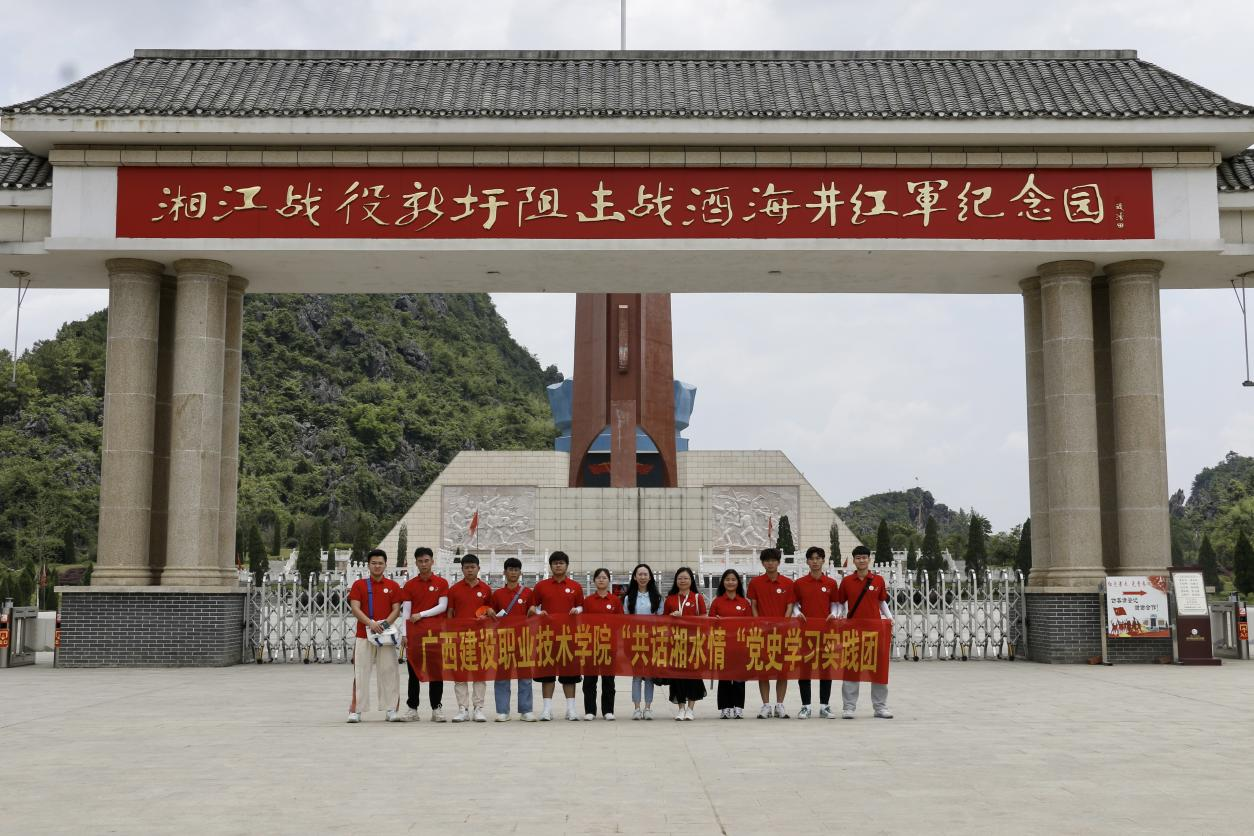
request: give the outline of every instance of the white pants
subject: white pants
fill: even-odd
[[[860,681],[842,681],[842,697],[844,710],[855,710],[858,701],[860,690]],[[874,710],[879,711],[887,708],[887,700],[888,686],[885,684],[871,683],[871,699]]]
[[[470,698],[471,686],[473,686],[473,708],[480,709],[484,708],[487,681],[477,681],[472,683],[458,682],[454,683],[455,696],[459,709],[471,707]]]
[[[377,681],[377,693],[380,710],[396,710],[399,705],[398,668],[398,649],[394,646],[376,646],[364,638],[356,638],[353,657],[354,677],[353,698],[349,712],[365,712],[371,710],[370,693],[370,680],[373,672]]]

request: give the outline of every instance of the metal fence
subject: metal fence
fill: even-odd
[[[923,575],[890,569],[882,573],[888,582],[890,606],[894,614],[892,657],[894,661],[1013,659],[1026,654],[1025,603],[1022,579],[1014,570],[992,570],[983,578],[951,572],[939,574],[935,582]],[[246,662],[350,662],[356,627],[347,599],[348,591],[358,576],[355,572],[313,575],[302,585],[297,578],[268,578],[257,586],[249,578],[242,656]],[[707,596],[712,594],[721,573],[706,573],[698,581]],[[482,573],[480,578],[495,588],[504,584],[500,573]],[[406,570],[390,570],[387,575],[402,585],[410,578]],[[545,575],[532,571],[523,574],[522,583],[530,586]],[[625,587],[630,580],[625,573],[612,578],[616,590]],[[573,576],[588,589],[592,587],[590,574]]]

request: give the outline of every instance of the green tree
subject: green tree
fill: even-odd
[[[279,522],[276,515],[271,532],[271,542],[270,555],[277,557],[281,554],[281,530]]]
[[[887,518],[881,518],[877,531],[876,544],[874,554],[874,563],[878,565],[890,565],[893,561],[891,535]]]
[[[1204,535],[1198,553],[1197,562],[1203,573],[1205,585],[1212,586],[1217,590],[1221,587],[1217,557],[1208,535]]]
[[[1245,532],[1240,532],[1234,551],[1234,586],[1241,594],[1248,595],[1254,592],[1254,548]]]
[[[920,557],[920,570],[926,573],[931,583],[935,584],[941,571],[945,568],[945,564],[940,543],[939,531],[935,519],[929,515],[925,525],[925,530]]]
[[[1022,526],[1015,563],[1015,568],[1026,583],[1032,567],[1031,532],[1031,518],[1029,517]]]
[[[350,563],[357,564],[365,563],[365,556],[371,547],[370,533],[368,523],[364,515],[360,514],[356,517],[350,557]]]
[[[833,566],[839,566],[841,562],[840,540],[839,533],[839,522],[833,521],[829,528],[829,557]]]
[[[60,558],[60,562],[64,564],[71,564],[77,561],[76,535],[73,527],[67,526],[63,533],[63,543]]]
[[[966,549],[964,553],[965,571],[970,574],[974,574],[978,581],[983,579],[987,569],[987,550],[986,541],[991,529],[991,524],[987,519],[973,510],[970,516]]]
[[[331,522],[329,516],[324,515],[320,518],[319,523],[321,546],[323,550],[329,551],[332,544],[332,537]]]
[[[408,555],[407,525],[403,524],[399,527],[395,559],[395,565],[400,566],[404,565]]]
[[[787,555],[795,554],[796,550],[791,529],[791,525],[787,515],[782,515],[779,521],[778,530],[778,536],[775,544],[782,554]]]
[[[918,568],[918,552],[915,540],[912,538],[909,542],[907,550],[906,561],[906,567],[908,571],[915,572]]]
[[[302,522],[298,544],[298,551],[296,565],[302,585],[306,584],[311,575],[316,575],[322,571],[322,560],[320,544],[320,530],[315,520],[307,519]]]
[[[248,528],[247,549],[249,570],[253,577],[254,583],[259,586],[263,583],[265,575],[269,567],[269,561],[263,541],[259,524],[254,520]]]

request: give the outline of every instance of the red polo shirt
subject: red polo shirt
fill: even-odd
[[[533,590],[520,584],[520,588],[512,589],[503,587],[494,591],[491,598],[493,608],[498,613],[506,609],[514,601],[513,607],[503,616],[499,618],[499,623],[518,623],[524,621],[533,599]]]
[[[403,590],[403,600],[411,601],[411,616],[432,608],[438,605],[440,597],[447,597],[449,593],[449,584],[447,580],[433,573],[429,578],[424,579],[418,575],[407,582]]]
[[[350,590],[349,600],[358,602],[363,612],[373,620],[379,621],[388,617],[394,605],[402,601],[403,592],[400,586],[390,579],[385,578],[376,583],[372,582],[373,592],[373,610],[370,609],[370,595],[367,588],[367,578],[356,580]],[[367,638],[366,626],[358,620],[356,636],[360,638]]]
[[[799,605],[802,613],[807,618],[826,618],[830,613],[830,605],[835,599],[837,592],[837,582],[831,577],[824,575],[817,579],[808,574],[795,581],[793,586],[794,602]]]
[[[764,574],[752,579],[748,585],[747,597],[756,605],[758,617],[785,617],[793,601],[793,581],[779,574],[773,582]]]
[[[704,597],[699,593],[692,592],[685,596],[674,594],[667,596],[663,609],[664,614],[669,615],[681,609],[682,601],[682,610],[681,615],[685,617],[694,616],[703,616],[707,614],[707,609]]]
[[[844,577],[839,585],[837,601],[852,608],[861,595],[861,599],[856,612],[847,612],[846,619],[880,619],[880,603],[888,600],[886,584],[882,577],[873,572],[869,572],[865,580],[858,578],[856,573]],[[862,590],[866,586],[866,593],[862,596]]]
[[[709,615],[715,617],[749,617],[753,616],[751,604],[745,596],[739,595],[733,600],[724,595],[713,597],[709,610]]]
[[[611,593],[608,594],[603,598],[594,592],[584,598],[583,608],[585,613],[604,614],[624,614],[621,598]]]
[[[463,579],[452,585],[448,591],[449,605],[448,612],[449,618],[468,619],[475,618],[477,610],[481,607],[490,605],[493,591],[488,584],[480,580],[472,587]]]
[[[582,587],[567,576],[561,583],[552,578],[547,578],[539,581],[533,591],[534,606],[539,606],[542,611],[549,614],[558,615],[568,614],[570,610],[583,605],[584,597]]]

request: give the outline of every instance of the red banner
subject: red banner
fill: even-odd
[[[409,626],[406,656],[421,680],[479,681],[565,675],[602,675],[735,680],[823,678],[887,683],[891,640],[891,622],[782,618],[680,618],[664,616],[586,615],[571,616],[537,616],[507,626],[490,621],[428,619]]]
[[[119,167],[116,235],[121,238],[604,239],[869,238],[1085,240],[1154,238],[1152,175],[1149,169],[525,168],[422,168],[134,167]]]

